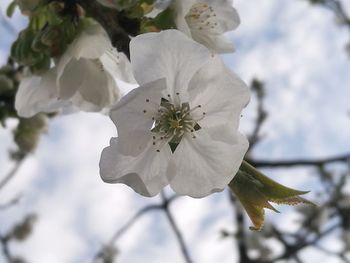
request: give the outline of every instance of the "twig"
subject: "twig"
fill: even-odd
[[[266,119],[267,115],[267,113],[265,109],[263,104],[265,96],[264,84],[261,82],[257,80],[253,80],[251,87],[252,91],[254,91],[256,95],[257,101],[257,115],[253,132],[252,133],[249,137],[250,147],[249,146],[249,151],[251,151],[258,142],[260,139],[260,133],[262,126]]]
[[[9,237],[7,236],[0,236],[0,244],[1,242],[3,256],[7,259],[8,262],[11,262],[12,261],[12,257],[10,252],[8,244],[9,240]]]
[[[21,158],[20,160],[16,161],[15,165],[14,166],[10,172],[0,181],[0,192],[2,189],[10,180],[14,178],[17,173],[17,172],[23,163],[25,158]]]
[[[165,214],[174,232],[180,247],[182,253],[186,263],[193,263],[193,262],[190,257],[188,249],[186,246],[184,239],[170,211],[169,207],[169,203],[165,196],[164,192],[161,192],[161,196],[163,201],[164,206],[163,207]]]
[[[162,209],[162,206],[160,205],[149,205],[151,206],[147,206],[137,212],[128,222],[115,233],[109,242],[109,244],[113,244],[126,232],[145,214],[153,210],[157,210]]]
[[[12,206],[17,204],[19,201],[21,197],[22,196],[19,196],[15,198],[6,203],[2,204],[0,204],[0,210],[6,209]]]
[[[283,160],[270,160],[272,161],[264,160],[256,160],[252,159],[247,161],[255,167],[260,167],[258,168],[265,167],[271,168],[280,167],[303,166],[319,166],[331,163],[340,162],[349,162],[350,160],[350,155],[348,152],[347,154],[331,157],[319,159],[305,159]]]

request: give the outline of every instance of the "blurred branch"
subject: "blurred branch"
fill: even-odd
[[[17,161],[16,162],[14,166],[10,172],[0,181],[0,192],[4,186],[12,179],[14,178],[17,173],[17,172],[23,163],[25,158],[22,158]]]
[[[263,102],[264,102],[265,94],[264,84],[260,81],[256,79],[255,78],[252,82],[251,86],[251,90],[255,92],[257,100],[257,115],[253,132],[252,133],[249,137],[250,147],[249,146],[249,151],[251,151],[261,138],[260,137],[260,132],[263,124],[266,119],[267,115],[267,111],[265,110]]]
[[[0,210],[6,209],[17,204],[18,204],[18,203],[20,200],[21,196],[19,196],[15,198],[4,204],[0,204]]]
[[[324,0],[324,6],[333,11],[336,16],[340,21],[343,25],[347,26],[350,31],[350,18],[346,12],[344,7],[341,1],[337,0]]]
[[[244,211],[241,205],[232,193],[233,192],[229,192],[229,198],[230,202],[235,209],[235,222],[237,226],[237,233],[235,234],[236,240],[238,244],[239,256],[240,257],[239,262],[242,263],[252,263],[256,261],[250,259],[248,255],[248,248],[246,244],[246,235],[244,221]]]
[[[170,201],[169,203],[169,201],[166,197],[163,191],[161,192],[161,196],[163,203],[163,208],[166,216],[174,232],[180,247],[182,253],[186,263],[191,263],[193,262],[190,257],[188,248],[186,246],[183,236],[174,219],[169,208]]]
[[[103,246],[94,257],[92,262],[96,262],[104,257],[105,253],[105,249],[109,249],[113,247],[115,242],[124,234],[144,215],[152,211],[159,210],[164,211],[166,215],[170,222],[171,226],[174,230],[183,254],[185,258],[187,263],[192,263],[189,257],[188,251],[186,247],[181,234],[168,208],[171,202],[180,196],[174,195],[168,198],[162,192],[161,199],[163,201],[159,204],[148,205],[141,209],[125,223],[126,224],[116,231],[110,240],[107,245]]]
[[[347,154],[336,156],[326,158],[314,159],[305,159],[283,160],[270,160],[272,161],[264,160],[248,159],[247,161],[255,167],[259,168],[266,167],[271,168],[282,167],[303,166],[320,166],[331,163],[340,162],[349,162],[350,160],[350,153],[347,153]]]
[[[12,260],[12,256],[9,249],[9,244],[8,246],[10,239],[8,235],[4,236],[1,236],[0,234],[0,241],[2,248],[2,253],[5,258],[8,262],[11,262]]]

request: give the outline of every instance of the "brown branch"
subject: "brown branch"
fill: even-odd
[[[350,160],[350,154],[348,153],[346,154],[332,157],[317,159],[304,159],[282,160],[261,160],[253,159],[247,160],[249,163],[255,167],[260,168],[264,167],[271,168],[287,167],[298,166],[320,166],[325,165],[330,163],[341,162],[349,162]]]
[[[193,263],[193,262],[190,256],[189,251],[186,245],[183,237],[181,232],[176,223],[173,217],[169,208],[169,204],[170,204],[165,195],[164,192],[161,192],[161,196],[163,201],[163,208],[166,216],[170,224],[170,225],[174,232],[176,237],[182,253],[186,263]]]
[[[9,240],[10,240],[8,235],[4,236],[0,236],[0,243],[2,247],[2,251],[3,255],[8,262],[12,262],[12,256],[10,252],[9,245],[8,246]]]
[[[24,162],[24,158],[21,159],[15,162],[15,164],[11,171],[0,181],[0,190],[2,190],[2,188],[6,186],[6,184],[14,178],[17,173],[17,172],[23,163]]]

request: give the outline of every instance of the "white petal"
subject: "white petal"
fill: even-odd
[[[141,86],[133,90],[123,97],[115,107],[111,109],[110,116],[117,127],[118,132],[118,136],[122,139],[120,145],[120,150],[123,154],[130,155],[137,155],[144,148],[151,129],[154,122],[151,118],[156,116],[161,101],[162,93],[166,88],[166,84],[165,79],[160,79]]]
[[[223,33],[233,30],[239,25],[240,21],[237,11],[232,6],[232,1],[222,0],[206,0],[204,1],[198,1],[193,5],[191,7],[185,15],[185,20],[190,30],[191,35],[194,40],[206,46],[213,51],[220,53],[228,53],[234,51],[233,45],[227,38],[223,36]],[[182,19],[178,19],[182,23]]]
[[[194,133],[196,137],[195,139],[188,135],[184,136],[174,153],[171,161],[175,163],[176,169],[176,174],[169,184],[176,193],[183,195],[188,195],[196,198],[200,198],[224,189],[232,179],[238,170],[248,147],[248,143],[244,136],[241,135],[231,128],[230,131],[223,131],[221,133],[225,134],[225,141],[212,139],[216,137],[209,134],[213,131],[201,129]],[[222,129],[227,129],[227,126],[222,126]],[[230,140],[227,139],[229,134]],[[231,130],[232,134],[230,135]]]
[[[197,123],[202,127],[221,125],[226,123],[234,117],[236,130],[238,127],[238,122],[242,110],[249,101],[250,96],[248,88],[242,80],[241,80],[225,66],[221,58],[217,54],[203,67],[195,74],[189,85],[190,103],[191,109],[198,105],[202,107],[192,112],[193,119],[202,119]],[[202,118],[204,111],[206,116]]]
[[[115,49],[110,49],[104,53],[101,57],[100,59],[105,69],[113,76],[119,80],[130,83],[136,83],[132,71],[131,64],[129,60],[124,53],[120,52],[119,52]]]
[[[159,33],[149,33],[140,35],[131,40],[130,46],[131,54],[131,61],[134,71],[135,79],[141,84],[147,83],[154,80],[162,78],[166,78],[169,94],[173,95],[177,92],[185,96],[189,81],[197,70],[210,58],[210,52],[203,46],[193,41],[178,30],[166,30]]]
[[[232,0],[207,0],[208,4],[210,4],[213,8],[217,15],[218,22],[220,27],[221,27],[222,32],[226,32],[231,31],[235,29],[239,26],[240,22],[240,18],[238,13],[236,9],[232,7]]]
[[[119,146],[116,138],[112,138],[110,146],[104,149],[101,156],[100,165],[100,174],[103,181],[110,183],[122,183],[131,187],[135,192],[148,197],[158,194],[161,190],[164,187],[168,184],[168,180],[166,174],[171,153],[169,147],[164,147],[160,152],[156,152],[151,142],[147,145],[141,153],[135,157],[122,155],[118,148]]]
[[[235,49],[233,43],[224,36],[222,35],[218,35],[214,34],[212,35],[202,31],[192,31],[192,35],[193,39],[209,48],[217,53],[231,53],[235,51]]]
[[[68,64],[73,58],[78,59],[82,57],[89,59],[97,59],[103,55],[106,51],[112,48],[111,43],[106,33],[103,28],[99,25],[92,25],[84,30],[69,46],[66,51],[61,57],[57,65],[57,84],[59,87],[60,78]]]
[[[59,95],[61,99],[69,100],[75,94],[82,84],[85,78],[88,73],[84,67],[85,64],[83,60],[77,60],[73,58],[68,62],[62,70],[60,69],[60,65],[57,66],[58,76],[57,74],[57,79],[56,83],[59,88]]]
[[[97,59],[101,57],[106,51],[112,48],[111,42],[106,32],[100,25],[96,24],[97,25],[92,25],[84,29],[81,33],[72,43],[69,48],[72,56],[73,56],[77,59],[81,58],[92,59]]]
[[[82,109],[90,111],[99,111],[104,108],[112,105],[116,101],[119,96],[119,91],[116,83],[109,73],[104,70],[102,64],[99,60],[81,59],[77,60],[73,59],[69,62],[62,75],[60,81],[60,96],[64,99],[71,99],[78,107],[82,107]],[[89,106],[85,107],[88,103],[93,105],[96,107],[91,107]],[[89,102],[84,106],[84,101]]]
[[[175,23],[177,27],[177,29],[189,36],[191,37],[191,32],[189,27],[185,19],[186,14],[187,14],[191,7],[195,2],[194,0],[175,0],[174,3],[174,9],[176,13]]]
[[[56,73],[54,69],[52,69],[42,76],[32,76],[24,78],[21,82],[18,89],[15,100],[15,107],[19,116],[24,117],[30,117],[40,112],[53,112],[64,106],[64,102],[58,100],[57,88],[55,82]]]

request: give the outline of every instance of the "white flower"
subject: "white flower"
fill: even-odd
[[[112,138],[111,143],[102,153],[100,164],[100,175],[105,182],[127,184],[143,196],[153,196],[160,192],[163,187],[169,184],[176,193],[196,197],[202,197],[214,192],[222,190],[230,182],[237,171],[248,147],[247,139],[237,131],[241,112],[249,99],[249,92],[245,84],[225,67],[219,56],[212,56],[208,49],[193,41],[177,30],[167,30],[160,33],[151,33],[140,35],[131,41],[131,60],[136,79],[141,86],[127,94],[111,111],[110,115],[118,130],[118,138]]]
[[[223,34],[226,32],[236,29],[240,23],[240,19],[236,10],[232,6],[232,0],[175,0],[176,22],[175,20],[178,29],[194,39],[196,41],[204,45],[213,51],[219,53],[229,53],[234,51],[233,45]]]
[[[130,62],[124,54],[116,51],[112,46],[110,41],[105,31],[98,25],[92,25],[84,30],[72,43],[67,50],[58,61],[57,65],[41,76],[34,76],[26,77],[21,83],[16,98],[15,106],[20,116],[25,117],[30,117],[41,111],[44,112],[52,112],[68,105],[72,105],[81,110],[88,111],[100,111],[105,108],[109,107],[119,99],[119,90],[115,78],[128,82],[135,82],[132,75]]]

